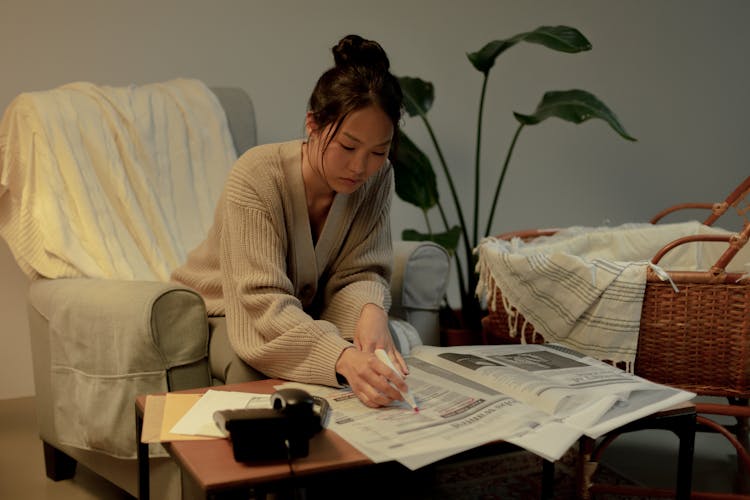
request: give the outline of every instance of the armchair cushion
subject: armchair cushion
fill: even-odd
[[[391,311],[392,316],[406,321],[416,329],[423,343],[427,345],[440,345],[440,337],[438,312],[444,300],[449,278],[450,264],[450,256],[445,248],[432,242],[394,241],[394,262],[391,283],[392,306]]]

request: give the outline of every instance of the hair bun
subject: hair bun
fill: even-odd
[[[336,66],[362,66],[379,69],[385,73],[389,70],[390,64],[387,56],[385,52],[377,42],[365,39],[357,35],[348,35],[340,40],[336,46],[332,49]]]

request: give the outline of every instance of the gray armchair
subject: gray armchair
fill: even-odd
[[[43,442],[47,476],[54,480],[71,478],[78,462],[132,494],[137,495],[137,473],[134,419],[134,399],[139,394],[186,389],[253,379],[259,375],[235,356],[228,342],[223,318],[208,318],[201,297],[191,290],[168,282],[78,278],[62,279],[40,279],[31,281],[28,308],[40,435]],[[438,311],[448,280],[449,256],[443,248],[435,244],[397,241],[394,246],[394,274],[392,282],[392,316],[414,326],[424,344],[439,344]],[[244,91],[234,88],[212,88],[226,113],[235,148],[240,153],[257,143],[252,102]],[[159,445],[152,446],[151,474],[152,492],[155,498],[180,498],[181,486],[179,471]],[[71,390],[76,379],[87,378],[87,391],[80,393]],[[107,432],[93,433],[95,425]],[[78,411],[60,410],[72,406]]]

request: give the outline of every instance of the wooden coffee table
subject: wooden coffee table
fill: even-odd
[[[435,467],[429,466],[412,471],[395,461],[376,464],[334,432],[324,429],[310,440],[310,451],[307,457],[294,459],[291,464],[284,461],[241,463],[235,461],[230,440],[224,439],[171,441],[162,443],[184,473],[183,488],[192,489],[190,498],[263,498],[267,492],[280,492],[297,488],[329,488],[332,483],[341,488],[355,488],[365,493],[394,484],[402,498],[408,498],[409,491],[418,493],[435,479]],[[689,403],[677,409],[660,413],[640,420],[630,427],[648,428],[652,421],[657,428],[680,429],[680,452],[678,474],[678,498],[689,498],[695,410]],[[146,395],[136,398],[136,431],[138,446],[139,498],[149,499],[149,471],[148,444],[141,443]],[[442,460],[434,465],[515,451],[519,448],[509,443],[494,442]],[[281,380],[269,379],[258,381],[184,391],[179,393],[203,393],[209,389],[265,393],[272,393]],[[541,499],[554,499],[554,463],[543,459]]]
[[[263,497],[266,492],[278,492],[300,487],[325,488],[332,484],[355,488],[371,489],[384,486],[383,478],[387,478],[387,483],[398,487],[401,494],[416,491],[434,479],[434,468],[429,466],[413,471],[394,461],[376,464],[334,432],[324,429],[310,440],[310,451],[307,457],[294,459],[291,465],[284,461],[241,463],[235,462],[230,441],[225,439],[174,441],[162,443],[187,477],[182,486],[192,489],[190,498],[236,498]],[[148,444],[141,443],[146,396],[142,395],[136,398],[136,435],[138,446],[139,498],[148,499],[150,495]],[[281,380],[269,379],[258,381],[184,391],[179,393],[202,393],[209,389],[265,393],[272,393]],[[510,443],[496,442],[445,459],[437,463],[510,452],[520,449]],[[554,463],[543,461],[543,498],[553,498],[554,480]]]
[[[191,486],[206,498],[236,497],[242,492],[255,492],[272,491],[305,485],[322,480],[324,475],[348,469],[380,466],[358,451],[335,433],[324,429],[310,440],[310,451],[307,457],[294,459],[291,465],[284,461],[255,462],[248,464],[235,461],[230,441],[226,439],[194,440],[165,442],[163,445],[192,482]],[[139,499],[149,498],[149,478],[148,445],[140,442],[146,396],[139,396],[136,400],[136,427],[138,443]],[[279,380],[270,379],[260,381],[213,387],[209,389],[272,394],[275,386],[283,382]],[[182,393],[202,393],[210,388],[180,391]],[[397,468],[394,462],[382,464],[384,468]],[[403,466],[397,466],[407,471]]]

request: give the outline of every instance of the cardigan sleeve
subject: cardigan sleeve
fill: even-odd
[[[372,179],[374,184],[360,204],[350,231],[339,257],[335,262],[326,286],[326,304],[321,314],[321,318],[334,323],[339,329],[344,339],[353,339],[357,322],[364,304],[372,303],[388,311],[391,305],[390,282],[393,255],[390,225],[390,208],[392,196],[393,171],[390,167]]]

